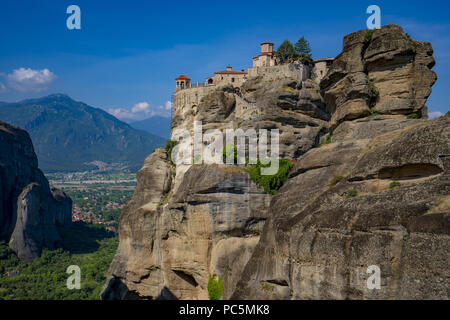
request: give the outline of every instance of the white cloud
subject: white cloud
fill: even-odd
[[[28,91],[37,92],[47,90],[48,86],[58,77],[48,69],[34,70],[30,68],[20,68],[18,69],[14,69],[12,73],[7,75],[8,85],[12,88],[18,91],[23,92],[30,92]]]
[[[134,114],[128,110],[127,109],[119,108],[115,109],[111,108],[107,110],[109,111],[108,112],[117,118],[122,119],[134,119]]]
[[[172,104],[169,100],[165,104],[156,107],[147,102],[141,102],[137,103],[129,109],[125,108],[112,108],[108,109],[109,113],[122,120],[128,121],[132,120],[133,121],[143,120],[154,116],[171,117],[171,112]]]
[[[151,105],[147,102],[141,102],[136,104],[132,107],[131,111],[134,113],[147,112],[149,110],[150,106]]]
[[[0,83],[0,93],[4,92],[8,91],[7,90],[6,86],[2,83]]]
[[[442,112],[437,111],[435,112],[429,112],[428,115],[429,119],[434,119],[444,115]]]
[[[171,110],[173,106],[173,103],[171,101],[167,101],[164,107],[166,111],[167,110]]]

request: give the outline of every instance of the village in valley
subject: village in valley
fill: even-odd
[[[135,174],[129,173],[100,173],[77,172],[73,173],[59,173],[47,174],[50,183],[55,186],[62,189],[66,194],[70,196],[73,202],[72,217],[72,222],[81,221],[104,226],[108,230],[117,233],[120,212],[132,195],[136,186],[136,178]]]

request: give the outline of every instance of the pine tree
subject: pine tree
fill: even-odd
[[[296,56],[296,54],[295,49],[293,45],[289,40],[285,40],[278,48],[276,52],[276,55],[278,59],[281,64],[289,62],[294,60]]]
[[[302,36],[297,42],[295,45],[295,51],[298,55],[301,61],[308,61],[312,60],[311,49],[309,42]]]

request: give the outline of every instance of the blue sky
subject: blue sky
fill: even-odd
[[[253,56],[259,53],[259,42],[271,41],[278,45],[285,39],[295,41],[303,35],[310,41],[314,58],[337,55],[341,52],[343,35],[366,28],[366,8],[373,3],[381,7],[382,25],[393,23],[401,25],[415,40],[430,41],[433,45],[437,64],[434,69],[439,78],[427,103],[431,112],[445,113],[449,110],[450,60],[450,3],[446,1],[309,1],[215,1],[155,1],[133,0],[122,1],[50,0],[1,0],[0,8],[0,101],[14,101],[56,93],[66,93],[73,98],[110,111],[123,118],[141,119],[155,114],[168,115],[168,103],[174,87],[174,77],[184,73],[196,81],[202,81],[215,71],[222,70],[229,64],[236,69],[246,69],[251,66]],[[68,30],[66,26],[67,6],[75,4],[81,8],[81,30]]]

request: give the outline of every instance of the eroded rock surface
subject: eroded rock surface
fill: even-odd
[[[0,239],[8,241],[10,246],[17,254],[19,258],[27,262],[31,261],[40,255],[43,246],[53,249],[57,248],[61,243],[61,238],[57,230],[57,224],[68,228],[71,224],[72,201],[61,190],[49,187],[48,181],[38,167],[38,162],[29,135],[23,130],[0,121],[0,229]]]
[[[450,196],[450,117],[429,121],[413,121],[401,129],[389,119],[387,123],[372,120],[371,126],[377,126],[388,133],[360,138],[348,134],[345,139],[335,139],[333,143],[311,151],[301,158],[292,172],[291,177],[274,198],[269,209],[270,217],[264,228],[261,239],[245,269],[232,298],[241,299],[436,299],[449,298],[450,278],[448,271],[450,252],[450,207],[437,212],[432,211],[433,206]],[[367,286],[367,268],[372,265],[380,266],[381,272],[381,290],[370,290]],[[356,190],[357,196],[349,197],[349,190]],[[367,126],[366,122],[358,122],[355,126]],[[399,182],[400,186],[390,187],[393,181]],[[269,284],[272,289],[267,291],[265,284]],[[394,126],[388,131],[390,121]]]
[[[320,84],[328,110],[332,114],[330,125],[332,130],[343,121],[366,117],[371,113],[398,115],[405,115],[415,113],[424,117],[428,114],[425,103],[431,92],[431,88],[437,78],[436,74],[431,69],[435,63],[432,46],[427,42],[412,41],[398,25],[388,25],[376,30],[370,36],[368,30],[363,30],[347,35],[344,39],[343,51],[334,61],[329,71]],[[378,96],[371,96],[371,89],[378,91]]]
[[[224,278],[224,299],[398,299],[449,298],[450,282],[448,268],[450,254],[449,193],[450,118],[444,117],[426,122],[426,100],[436,79],[430,43],[411,41],[399,26],[390,25],[377,30],[369,38],[365,29],[345,37],[343,50],[319,85],[312,80],[300,81],[301,77],[281,76],[267,69],[265,74],[247,79],[237,93],[232,87],[208,88],[206,94],[190,108],[185,105],[175,110],[171,129],[184,128],[192,133],[194,121],[202,121],[203,129],[280,129],[280,157],[297,160],[288,180],[275,196],[266,195],[238,166],[215,165],[171,166],[163,149],[150,155],[138,176],[138,188],[121,215],[119,234],[120,243],[102,294],[102,299],[207,299],[208,275],[216,274]],[[368,267],[374,265],[381,269],[381,290],[370,290],[366,284]],[[320,145],[330,133],[328,144]],[[419,119],[407,119],[414,112]]]
[[[253,183],[248,174],[237,168],[225,166],[193,166],[185,174],[177,193],[173,195],[167,194],[168,190],[161,189],[160,185],[165,185],[173,170],[169,164],[164,150],[158,149],[146,160],[152,173],[140,171],[138,178],[138,190],[121,214],[119,231],[120,241],[119,247],[110,269],[107,284],[102,294],[102,299],[123,299],[134,297],[156,299],[207,299],[207,284],[210,273],[223,275],[226,286],[224,297],[229,297],[233,291],[242,270],[250,256],[262,230],[271,196],[266,194]],[[143,197],[144,190],[149,190],[150,200]]]

